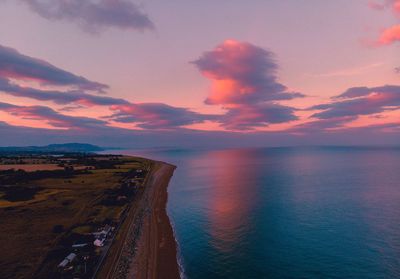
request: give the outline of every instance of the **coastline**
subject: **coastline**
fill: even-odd
[[[180,279],[180,269],[178,261],[177,245],[172,226],[166,210],[168,197],[167,187],[176,167],[166,163],[158,161],[152,161],[153,165],[150,173],[146,179],[144,192],[136,206],[131,209],[121,231],[117,237],[118,241],[114,247],[113,251],[96,278],[142,278],[144,279],[151,278]]]
[[[137,278],[141,279],[154,278],[159,278],[172,279],[180,278],[180,273],[177,255],[177,245],[172,226],[166,210],[168,195],[167,188],[170,180],[176,167],[167,163],[159,162],[155,162],[155,173],[150,177],[148,193],[150,199],[148,203],[148,208],[142,222],[140,235],[135,247],[135,253],[129,267],[128,278]]]

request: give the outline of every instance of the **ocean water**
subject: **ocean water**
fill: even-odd
[[[168,212],[173,224],[180,251],[185,277],[190,279],[207,278],[400,278],[400,148],[328,147],[302,148],[235,149],[227,150],[197,150],[164,149],[141,151],[124,151],[128,154],[137,154],[169,162],[178,166],[169,188]]]

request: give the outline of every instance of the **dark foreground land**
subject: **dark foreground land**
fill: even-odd
[[[165,210],[167,195],[166,187],[175,167],[163,163],[135,157],[81,154],[56,156],[46,155],[24,155],[0,157],[0,246],[2,250],[0,257],[1,278],[126,278],[133,273],[142,278],[179,278],[178,267],[176,261],[176,247],[168,217]],[[161,273],[171,274],[167,277],[160,277]],[[149,244],[140,245],[144,241]]]

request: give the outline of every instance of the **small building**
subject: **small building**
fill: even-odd
[[[69,264],[73,262],[77,255],[75,253],[71,253],[66,257],[65,257],[63,261],[57,266],[60,268],[64,268],[68,266]]]
[[[70,262],[66,259],[65,259],[57,266],[60,268],[65,268],[69,263]]]
[[[107,224],[108,225],[106,225],[99,231],[92,234],[97,238],[103,237],[107,237],[111,232],[112,231],[112,227],[111,226]]]
[[[72,247],[73,248],[83,248],[87,246],[89,244],[87,243],[81,243],[77,244],[73,244]]]
[[[99,238],[101,239],[97,239],[92,243],[96,246],[99,247],[103,247],[104,245],[104,243],[106,239],[104,238]]]
[[[107,235],[109,235],[112,229],[112,227],[111,226],[107,224],[108,225],[105,225],[104,229],[103,227],[103,232]]]

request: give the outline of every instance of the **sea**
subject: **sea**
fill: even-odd
[[[179,247],[179,257],[184,277],[191,279],[244,278],[375,278],[400,278],[400,148],[390,147],[283,147],[275,148],[227,149],[222,150],[166,148],[143,150],[120,150],[123,154],[137,155],[160,160],[175,164],[177,168],[168,189],[169,195],[167,210],[171,220]]]

